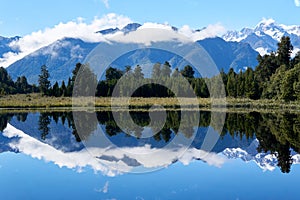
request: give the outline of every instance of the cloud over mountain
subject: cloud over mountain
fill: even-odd
[[[121,35],[125,33],[119,31],[133,21],[128,17],[114,13],[110,13],[101,17],[95,17],[93,21],[89,23],[80,17],[75,20],[64,23],[62,22],[52,27],[48,27],[43,30],[40,30],[32,33],[10,43],[9,46],[13,49],[19,49],[19,52],[6,52],[0,59],[0,66],[8,67],[8,66],[43,47],[53,44],[56,41],[65,38],[71,38],[80,39],[86,42],[96,42],[105,41],[117,34]],[[186,25],[178,29],[167,24],[152,23],[148,22],[142,25],[138,28],[139,30],[146,29],[165,29],[174,31],[178,34],[182,34],[182,36],[195,41],[212,37],[219,36],[225,33],[225,28],[220,24],[209,25],[205,28],[195,31]],[[103,35],[98,30],[112,29],[116,30],[113,34]],[[157,35],[159,41],[170,38],[173,36]]]
[[[42,30],[37,31],[23,37],[16,41],[14,41],[10,44],[11,48],[18,48],[20,51],[20,53],[13,53],[9,52],[3,55],[3,57],[0,61],[0,66],[6,67],[18,60],[43,47],[51,44],[58,40],[66,37],[73,38],[79,38],[87,42],[97,42],[106,40],[101,34],[97,34],[96,32],[102,29],[113,27],[122,27],[132,22],[130,18],[112,13],[110,13],[100,18],[96,17],[94,19],[91,23],[87,23],[83,18],[77,18],[76,20],[63,23],[62,22],[55,26],[51,28],[46,28]]]

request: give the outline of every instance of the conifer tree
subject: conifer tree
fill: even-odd
[[[39,76],[39,81],[38,79],[39,84],[39,88],[41,93],[44,95],[50,95],[50,90],[49,90],[51,85],[49,79],[50,75],[46,66],[47,65],[43,65],[41,68],[41,74]]]

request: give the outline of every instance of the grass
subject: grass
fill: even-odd
[[[117,109],[134,109],[139,110],[148,109],[151,107],[155,109],[161,109],[161,107],[157,107],[157,105],[163,106],[168,109],[208,109],[221,109],[225,108],[233,110],[242,110],[246,109],[251,110],[287,110],[300,111],[300,102],[295,102],[287,103],[277,100],[264,100],[238,99],[232,98],[220,99],[198,98],[197,100],[189,98],[130,98],[129,102],[123,98],[114,98],[114,99],[106,97],[101,98],[87,97],[74,98],[70,97],[47,97],[40,94],[20,94],[16,95],[8,95],[0,97],[0,108],[18,109],[20,108],[27,109],[58,109],[65,108],[69,109],[74,108],[92,108],[108,110],[111,106]]]

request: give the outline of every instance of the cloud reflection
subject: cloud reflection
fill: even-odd
[[[3,136],[10,138],[17,137],[20,139],[9,142],[10,147],[24,154],[29,155],[33,158],[41,159],[47,162],[52,162],[60,167],[66,167],[81,172],[84,167],[91,167],[96,172],[101,172],[105,175],[110,176],[115,176],[127,172],[134,172],[138,168],[149,168],[166,167],[178,161],[187,166],[193,159],[202,160],[211,166],[221,167],[226,160],[223,156],[218,155],[214,153],[209,153],[195,148],[191,148],[184,152],[187,149],[183,147],[178,147],[171,149],[160,149],[161,153],[151,159],[146,158],[141,152],[157,151],[157,149],[153,148],[149,145],[145,145],[140,147],[124,147],[120,148],[112,147],[101,148],[97,147],[90,147],[74,152],[65,152],[56,149],[50,145],[44,143],[28,135],[22,131],[9,124],[3,132]],[[107,189],[102,191],[108,191],[108,183],[107,185]],[[128,156],[126,152],[131,152]],[[136,151],[136,155],[131,153]],[[177,153],[182,151],[182,154]],[[182,155],[181,158],[177,155]],[[98,155],[96,157],[92,155]]]

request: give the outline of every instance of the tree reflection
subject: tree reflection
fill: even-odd
[[[39,117],[38,125],[40,126],[38,128],[41,132],[41,139],[44,140],[46,139],[46,137],[49,133],[50,129],[49,125],[51,122],[51,121],[50,117],[48,113],[41,113]]]
[[[0,114],[0,132],[1,132],[6,128],[8,123],[13,116],[13,114],[7,113],[2,113],[4,114]]]
[[[300,153],[300,114],[293,114],[288,112],[274,113],[260,113],[256,112],[234,113],[226,113],[225,123],[222,131],[220,134],[221,138],[228,134],[235,138],[257,139],[259,143],[257,150],[259,152],[268,152],[276,156],[278,161],[277,164],[283,173],[289,173],[292,165],[292,159],[291,150]],[[80,116],[75,123],[73,112],[41,112],[38,121],[38,129],[41,134],[41,139],[45,140],[50,131],[51,125],[51,121],[62,124],[70,128],[77,142],[88,139],[92,133],[96,130],[99,125],[109,137],[113,137],[119,134],[124,134],[114,119],[112,112],[102,111],[96,113],[96,121],[94,119],[95,113],[83,112],[78,113]],[[166,121],[161,130],[156,130],[155,127],[152,131],[158,133],[152,136],[153,141],[162,141],[166,143],[170,142],[174,136],[181,134],[187,138],[191,138],[195,131],[195,127],[208,127],[210,124],[211,113],[207,111],[200,111],[200,122],[196,124],[192,123],[196,117],[194,111],[184,117],[185,123],[179,130],[182,114],[180,111],[167,111],[166,116]],[[134,136],[137,140],[141,140],[142,133],[145,127],[149,126],[151,120],[148,112],[136,112],[130,111],[131,118],[138,127],[128,127],[128,131],[132,134],[125,134],[126,138]],[[24,122],[28,119],[27,113],[2,113],[0,116],[0,131],[4,130],[11,119],[14,117],[20,122]],[[122,117],[122,123],[128,124],[128,119]],[[155,111],[158,116],[161,115],[160,111]],[[117,115],[122,116],[122,111]]]

